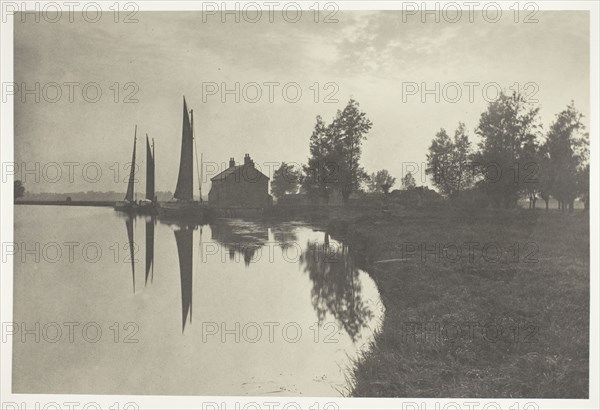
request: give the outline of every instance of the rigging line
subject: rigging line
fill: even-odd
[[[203,202],[202,197],[201,184],[202,186],[201,174],[200,165],[199,167],[198,160],[197,146],[195,134],[195,130],[193,127],[193,137],[194,143],[195,157],[197,172],[199,184],[199,190],[200,202]]]

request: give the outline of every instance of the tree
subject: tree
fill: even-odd
[[[426,173],[432,176],[433,185],[444,195],[451,198],[455,198],[463,190],[470,187],[472,185],[474,177],[470,161],[471,157],[471,144],[468,137],[464,123],[459,123],[452,140],[443,128],[437,133],[430,146],[427,156],[427,166]]]
[[[551,162],[547,150],[547,144],[538,145],[537,156],[537,176],[538,180],[537,185],[537,190],[540,196],[545,202],[545,208],[547,212],[549,209],[549,201],[551,196],[552,184],[552,179]]]
[[[326,203],[328,200],[331,189],[336,180],[335,169],[332,125],[326,125],[321,116],[317,116],[315,126],[310,138],[309,146],[310,156],[307,164],[303,166],[303,171],[305,176],[302,183],[302,190],[312,197],[318,197]]]
[[[402,189],[406,190],[410,190],[416,188],[416,182],[411,172],[408,172],[401,180]]]
[[[392,177],[386,169],[381,170],[376,172],[377,173],[372,173],[367,183],[368,188],[370,192],[380,192],[378,193],[384,192],[383,186],[386,185],[390,188],[395,184],[396,178]]]
[[[338,110],[336,115],[331,124],[326,125],[320,116],[317,117],[317,122],[310,139],[310,155],[308,163],[304,168],[305,175],[307,175],[306,182],[303,187],[308,193],[318,193],[323,199],[327,200],[332,189],[336,189],[340,191],[346,204],[351,193],[358,190],[361,184],[368,179],[368,175],[360,165],[361,149],[362,143],[366,138],[368,132],[373,124],[360,109],[357,101],[351,98],[343,111]]]
[[[590,174],[589,164],[584,165],[579,171],[577,175],[577,192],[584,204],[584,210],[589,211],[589,182]]]
[[[359,189],[362,182],[368,180],[368,175],[360,165],[360,159],[362,152],[361,146],[372,126],[372,122],[366,117],[366,113],[360,111],[359,104],[356,100],[350,99],[343,111],[338,111],[336,117],[332,123],[335,142],[336,153],[340,174],[340,188],[345,204],[351,193]]]
[[[558,200],[559,209],[572,211],[575,199],[582,190],[582,186],[577,184],[578,174],[585,173],[585,168],[587,164],[589,137],[581,120],[583,116],[574,106],[573,102],[557,115],[548,132],[545,147],[549,161],[549,193]]]
[[[530,140],[525,143],[523,147],[523,151],[517,176],[522,182],[522,192],[529,198],[529,209],[536,209],[536,204],[538,197],[538,193],[548,204],[549,196],[541,192],[543,188],[547,192],[547,189],[543,184],[542,176],[543,169],[546,169],[548,164],[544,157],[544,152],[536,140]]]
[[[23,197],[25,192],[25,188],[20,180],[15,180],[14,183],[14,199]]]
[[[525,147],[535,141],[540,126],[538,115],[539,109],[530,105],[521,94],[515,93],[508,95],[502,92],[497,99],[489,104],[486,112],[482,113],[476,132],[482,138],[479,147],[479,151],[475,156],[474,168],[477,168],[477,176],[485,181],[485,190],[494,204],[503,206],[507,208],[516,206],[519,195],[523,192],[524,186],[521,169],[526,165],[526,158]]]
[[[271,183],[271,193],[278,199],[284,195],[287,194],[297,193],[302,176],[300,171],[294,165],[283,162],[278,169],[274,171]]]

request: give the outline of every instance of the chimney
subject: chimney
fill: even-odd
[[[252,164],[250,163],[252,162],[250,157],[248,153],[246,153],[244,159],[244,165]]]
[[[230,168],[235,167],[235,161],[233,157],[231,157],[229,161],[229,166]]]

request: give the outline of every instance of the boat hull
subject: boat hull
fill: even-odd
[[[131,213],[136,212],[138,208],[139,208],[137,204],[133,202],[123,201],[119,201],[121,202],[117,202],[114,206],[114,209],[117,211]]]
[[[153,202],[141,202],[138,207],[137,211],[139,214],[148,215],[154,215],[158,214],[158,204]]]
[[[198,202],[167,202],[159,204],[157,208],[158,214],[161,219],[173,220],[194,221],[203,222],[207,220],[209,216],[209,208]]]

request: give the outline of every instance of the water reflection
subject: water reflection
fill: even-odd
[[[324,322],[328,313],[332,315],[354,341],[366,325],[373,317],[373,313],[363,300],[359,275],[360,271],[355,265],[346,245],[331,240],[329,233],[325,232],[322,241],[308,241],[299,257],[299,263],[307,273],[312,284],[311,297],[312,304],[320,322]],[[263,252],[269,241],[269,229],[259,224],[245,222],[237,220],[232,223],[224,220],[209,225],[211,234],[210,239],[221,246],[228,254],[230,262],[237,262],[242,257],[246,268],[259,257],[263,257]],[[180,267],[182,307],[182,326],[184,331],[189,312],[191,324],[192,294],[192,279],[193,227],[188,226],[175,231]],[[283,252],[298,244],[298,238],[293,225],[282,224],[271,228],[272,238]]]
[[[285,226],[278,226],[273,228],[272,231],[274,239],[282,251],[288,250],[298,242],[298,237],[293,228],[289,226],[283,225]]]
[[[155,221],[155,217],[152,216],[146,219],[145,230],[145,284],[147,286],[149,275],[151,279],[151,283],[153,282],[154,270],[153,259],[154,261],[154,237]]]
[[[146,217],[145,224],[145,280],[144,284],[147,285],[149,277],[151,281],[153,281],[154,271],[154,234],[156,219],[154,216]],[[125,220],[126,229],[128,241],[127,248],[129,254],[126,259],[131,266],[133,289],[133,293],[136,294],[135,261],[136,263],[135,255],[138,249],[138,246],[135,240],[135,229],[134,225],[136,221],[136,217],[130,214],[124,213],[117,214]]]
[[[222,246],[227,252],[231,261],[237,260],[236,255],[241,256],[246,266],[250,264],[268,241],[268,229],[256,224],[248,223],[244,223],[240,221],[235,225],[231,225],[225,221],[220,221],[217,223],[210,224],[211,234],[211,239]]]
[[[191,324],[192,318],[193,276],[193,236],[194,228],[189,226],[185,226],[174,231],[177,246],[180,270],[181,291],[182,309],[182,334],[185,330],[185,326],[187,322],[188,314]]]
[[[91,264],[85,255],[56,263],[30,263],[20,261],[15,266],[15,321],[30,323],[94,322],[106,328],[105,336],[98,344],[79,339],[72,343],[65,338],[49,348],[47,343],[18,343],[13,352],[13,385],[17,392],[42,393],[208,395],[307,395],[330,396],[346,390],[348,373],[353,363],[368,346],[383,314],[377,307],[379,296],[373,280],[353,264],[348,249],[326,234],[314,230],[302,223],[274,223],[222,220],[204,226],[180,225],[150,216],[115,215],[112,210],[71,207],[30,207],[16,207],[15,236],[21,242],[33,241],[84,242],[91,237],[106,252]],[[109,327],[115,323],[136,323],[137,334],[119,333],[120,340],[130,336],[140,343],[115,343]],[[35,368],[50,376],[41,380],[27,369]],[[68,224],[74,219],[87,219],[84,226]],[[296,327],[302,331],[298,340],[290,341]],[[263,335],[256,341],[252,332],[257,326]],[[133,281],[134,293],[130,293],[129,280]],[[142,378],[131,378],[130,374],[141,374]],[[193,309],[197,320],[192,327]]]
[[[298,260],[303,269],[307,273],[312,285],[311,294],[311,302],[320,322],[324,321],[328,314],[332,315],[354,342],[374,314],[363,300],[361,284],[359,278],[360,270],[356,267],[350,254],[348,246],[331,239],[329,233],[325,232],[322,240],[308,240],[299,255]],[[275,225],[270,229],[260,224],[235,220],[222,220],[210,225],[210,240],[223,248],[218,251],[226,251],[230,262],[238,262],[242,258],[246,267],[261,258],[271,240],[284,252],[298,245],[297,226],[286,224]],[[194,231],[199,225],[188,224],[182,225],[169,221],[160,221],[171,226],[174,231],[178,254],[181,291],[181,309],[182,333],[187,323],[192,321],[193,281],[193,250]],[[155,217],[149,217],[146,221],[145,272],[145,283],[153,279]],[[131,268],[135,294],[135,265],[133,257],[135,250],[133,229],[134,218],[127,214],[126,222],[131,260]],[[199,252],[203,251],[202,240],[203,233],[200,225],[200,239]],[[204,255],[200,259],[200,264],[205,262]]]
[[[327,313],[332,314],[354,341],[362,330],[372,318],[373,314],[368,305],[363,302],[361,283],[359,279],[359,272],[350,255],[348,246],[337,242],[330,243],[329,233],[325,233],[323,243],[308,241],[306,248],[300,257],[300,261],[312,282],[311,301],[320,321],[325,320]]]
[[[135,252],[134,231],[134,218],[128,214],[125,221],[127,231],[129,251],[129,260],[131,264],[132,277],[133,283],[133,293],[135,294],[136,289],[135,286],[135,261],[134,256]]]

